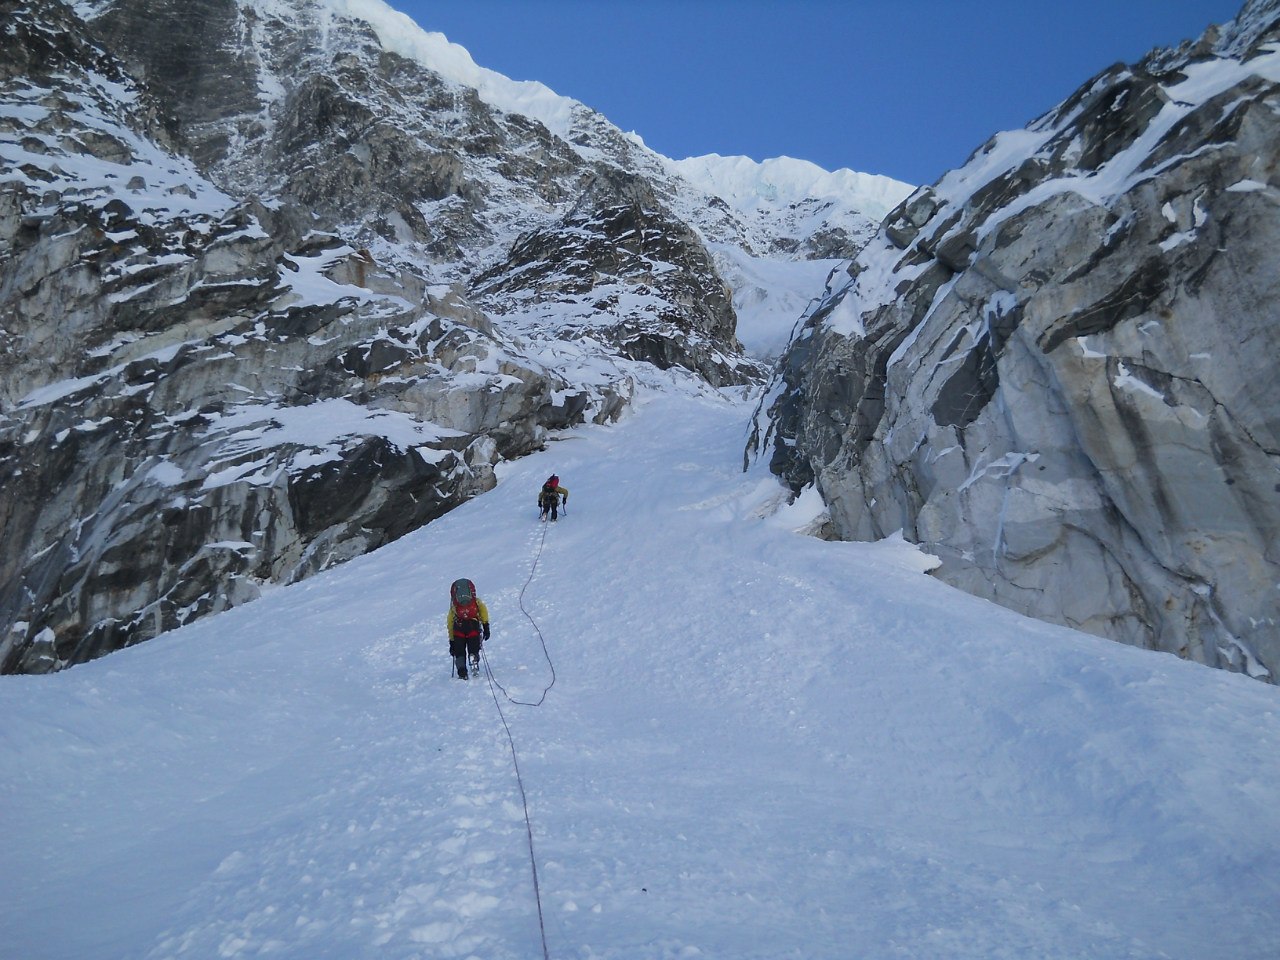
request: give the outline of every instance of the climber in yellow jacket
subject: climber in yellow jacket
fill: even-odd
[[[446,621],[446,627],[449,640],[449,650],[454,662],[457,678],[468,679],[468,659],[472,670],[479,670],[481,644],[490,638],[491,631],[487,607],[477,594],[473,582],[467,579],[459,579],[452,584],[450,592],[450,604]]]
[[[539,519],[544,521],[549,517],[551,521],[556,521],[558,508],[562,502],[567,506],[569,491],[559,484],[559,477],[553,474],[548,479],[542,487],[538,497]]]

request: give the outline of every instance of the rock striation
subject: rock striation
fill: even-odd
[[[994,136],[961,167],[901,203],[809,314],[782,361],[757,420],[753,446],[796,491],[815,483],[828,506],[833,537],[870,540],[900,531],[943,561],[935,573],[948,582],[1028,614],[1274,682],[1280,672],[1280,253],[1280,3],[1255,0],[1230,24],[1189,44],[1106,70],[1027,128]]]

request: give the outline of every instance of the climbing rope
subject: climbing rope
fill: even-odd
[[[490,692],[507,736],[523,809],[538,919],[544,960],[549,960],[549,953],[546,936],[543,909],[533,841],[531,822],[526,793],[522,778],[513,736],[494,688],[496,683],[486,661],[486,674],[489,679]]]
[[[520,769],[513,735],[498,698],[498,690],[512,704],[537,707],[542,705],[556,680],[554,665],[548,651],[546,641],[537,623],[525,605],[524,596],[536,573],[545,543],[547,529],[545,523],[529,576],[522,587],[519,597],[519,607],[530,622],[540,642],[551,673],[551,682],[545,687],[538,701],[524,701],[514,699],[495,677],[482,644],[481,655],[490,692],[498,712],[508,740],[523,810],[537,912],[544,960],[550,960],[545,928],[544,915],[527,796]]]
[[[554,664],[549,654],[545,638],[539,626],[525,604],[525,594],[536,574],[545,543],[548,524],[543,523],[541,536],[530,573],[521,589],[518,600],[521,611],[529,621],[538,637],[551,673],[551,681],[543,690],[541,695],[537,701],[515,700],[498,681],[493,673],[483,646],[481,651],[487,679],[513,704],[527,706],[541,706],[550,690],[555,685],[556,679]]]

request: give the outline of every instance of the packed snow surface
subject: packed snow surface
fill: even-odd
[[[1,928],[7,957],[48,960],[214,958],[520,958],[559,958],[795,958],[1151,958],[1271,960],[1280,937],[1280,690],[1245,678],[1028,620],[926,577],[932,561],[898,538],[874,544],[825,542],[801,532],[821,517],[812,492],[789,507],[766,471],[740,472],[751,398],[666,386],[617,426],[579,429],[502,471],[497,488],[381,551],[158,639],[50,677],[0,677]],[[486,676],[452,680],[443,627],[449,582],[473,578],[493,617]],[[567,515],[552,525],[536,521],[535,489],[553,471],[570,491]]]

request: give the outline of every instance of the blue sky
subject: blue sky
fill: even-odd
[[[1134,62],[1154,46],[1173,45],[1237,14],[1238,0],[890,0],[409,0],[388,0],[391,6],[468,49],[477,63],[517,80],[537,80],[596,109],[624,130],[638,132],[654,150],[676,159],[709,153],[767,158],[786,155],[809,160],[831,170],[844,167],[918,183],[933,182],[996,131],[1022,126],[1064,98],[1088,78],[1116,61]]]

